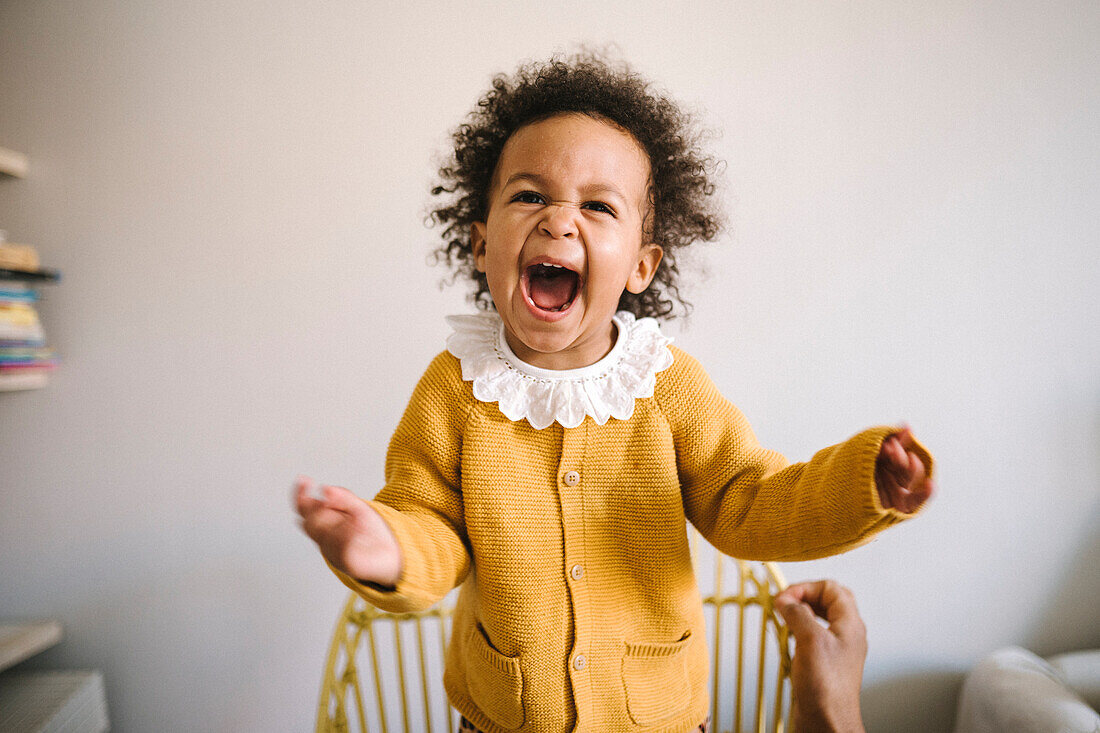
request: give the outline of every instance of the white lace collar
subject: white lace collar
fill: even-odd
[[[566,428],[579,427],[587,414],[602,426],[611,417],[626,420],[633,415],[635,400],[653,396],[656,373],[668,368],[674,361],[668,345],[673,340],[661,333],[654,318],[636,319],[630,312],[620,311],[613,318],[617,328],[617,338],[612,350],[601,360],[587,367],[569,370],[547,370],[530,365],[516,357],[507,344],[501,319],[496,313],[448,316],[446,320],[455,331],[447,339],[447,350],[461,361],[462,380],[472,382],[474,397],[483,402],[496,402],[504,415],[513,421],[527,420],[535,429],[543,429],[556,421]]]

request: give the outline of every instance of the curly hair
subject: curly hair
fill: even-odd
[[[497,163],[507,140],[522,127],[559,114],[580,113],[609,122],[631,134],[648,156],[650,171],[648,197],[650,206],[645,225],[647,238],[661,247],[665,253],[650,286],[639,295],[624,290],[618,307],[639,317],[672,318],[676,303],[686,312],[690,307],[679,292],[677,251],[698,240],[715,240],[722,226],[714,195],[715,186],[708,176],[717,166],[715,160],[701,151],[692,118],[666,97],[653,91],[650,84],[625,65],[615,66],[592,52],[569,57],[556,55],[548,61],[524,64],[513,76],[497,75],[466,121],[453,134],[453,155],[439,171],[441,181],[430,190],[434,196],[448,196],[448,200],[430,211],[430,220],[444,227],[443,242],[434,252],[435,263],[447,262],[456,277],[467,276],[476,283],[472,300],[482,310],[493,307],[485,274],[475,269],[471,240],[471,224],[487,219],[490,191]]]

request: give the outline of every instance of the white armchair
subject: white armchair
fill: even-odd
[[[1008,730],[1017,733],[1096,733],[1100,731],[1100,650],[1076,652],[1045,659],[1017,646],[996,651],[979,662],[966,677],[959,701],[955,733],[1000,733]]]

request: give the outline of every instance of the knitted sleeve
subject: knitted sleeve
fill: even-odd
[[[809,560],[843,552],[868,541],[877,532],[914,515],[881,506],[875,483],[875,464],[883,440],[898,429],[884,426],[867,429],[846,441],[817,452],[809,462],[790,464],[781,454],[762,448],[743,414],[722,396],[696,360],[673,346],[674,362],[659,381],[655,394],[672,430],[686,516],[708,540],[723,553],[747,560]],[[931,477],[932,457],[918,444],[916,450]]]
[[[388,590],[372,584],[364,584],[334,569],[343,582],[375,606],[391,612],[406,612],[426,609],[465,579],[470,567],[460,481],[460,456],[462,435],[472,398],[467,395],[461,380],[458,360],[444,352],[437,356],[422,377],[389,444],[385,468],[385,486],[370,504],[392,528],[401,549],[403,560],[402,574],[395,588]]]

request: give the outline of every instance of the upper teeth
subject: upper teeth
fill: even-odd
[[[565,267],[564,266],[559,264],[549,263],[543,263],[542,262],[543,266],[550,267],[552,267],[561,269]]]

